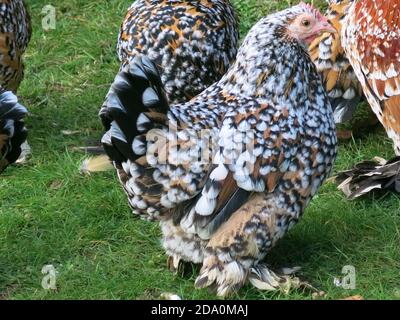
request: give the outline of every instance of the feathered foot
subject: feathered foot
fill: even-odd
[[[181,259],[178,255],[172,255],[167,258],[167,266],[170,271],[178,275],[184,276],[183,275],[186,273],[187,269],[188,268],[186,268],[189,263],[187,263]]]
[[[179,269],[179,264],[180,266],[181,262],[180,258],[176,255],[172,255],[167,258],[167,266],[170,271],[175,272]]]
[[[216,287],[217,295],[223,297],[230,295],[242,287],[246,282],[248,275],[248,269],[246,268],[240,263],[236,261],[224,262],[220,261],[216,256],[209,256],[204,260],[202,269],[201,269],[200,273],[195,282],[195,287],[197,288]]]
[[[195,283],[196,288],[216,287],[218,296],[225,297],[235,292],[248,282],[260,290],[269,291],[280,291],[287,294],[293,289],[301,288],[310,290],[314,292],[319,292],[316,288],[293,275],[301,269],[299,267],[289,268],[283,268],[280,275],[276,274],[264,265],[260,264],[247,269],[243,264],[237,261],[223,262],[218,260],[214,255],[206,259]]]
[[[318,290],[308,283],[300,280],[300,279],[294,275],[301,269],[300,267],[288,268],[283,268],[280,275],[277,274],[264,265],[260,264],[255,267],[251,268],[249,278],[250,283],[255,287],[261,290],[266,291],[275,291],[279,290],[285,294],[288,294],[292,289],[296,289],[303,288],[310,289],[315,292],[318,292]]]
[[[365,161],[358,164],[352,169],[347,171],[342,172],[330,179],[334,180],[338,185],[338,189],[342,191],[350,201],[374,190],[385,190],[389,191],[400,192],[400,157],[397,157],[389,161],[376,157],[371,161]]]

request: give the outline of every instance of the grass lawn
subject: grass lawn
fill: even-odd
[[[198,269],[183,277],[172,274],[166,269],[166,257],[159,243],[160,232],[157,225],[133,218],[125,197],[113,171],[84,177],[77,171],[85,154],[73,151],[73,146],[82,146],[100,137],[102,128],[97,113],[118,68],[115,47],[120,23],[131,0],[29,0],[33,20],[34,34],[26,58],[26,77],[19,92],[20,99],[32,112],[27,120],[33,154],[29,162],[21,167],[10,167],[0,179],[0,299],[155,299],[163,292],[175,293],[186,299],[212,299],[216,296],[206,290],[195,290],[193,285]],[[348,202],[332,183],[323,187],[306,212],[304,218],[279,244],[267,257],[268,263],[275,267],[302,266],[301,277],[327,293],[325,299],[338,299],[358,294],[367,299],[400,299],[400,197],[394,194]],[[335,170],[348,168],[358,161],[375,156],[391,157],[393,153],[391,143],[382,131],[378,130],[357,139],[342,143]],[[241,18],[242,35],[263,15],[298,2],[279,0],[235,0]],[[298,290],[289,294],[261,292],[247,285],[233,297],[239,299],[311,299],[311,293]],[[346,290],[334,284],[334,278],[340,276],[344,265],[353,265],[356,270],[356,290]],[[57,29],[46,32],[41,28],[42,7],[50,3],[57,8]],[[42,288],[42,266],[53,264],[58,271],[57,290],[47,291]],[[62,130],[79,131],[76,135],[63,135]]]

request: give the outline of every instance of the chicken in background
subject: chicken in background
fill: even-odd
[[[23,54],[26,50],[31,37],[31,26],[30,17],[26,8],[23,0],[0,0],[0,85],[6,90],[16,92],[23,78],[24,74]]]
[[[29,147],[26,142],[26,136],[27,134],[23,119],[27,112],[25,108],[18,103],[18,99],[15,95],[24,75],[24,66],[22,57],[28,45],[31,35],[31,30],[30,17],[26,8],[23,0],[0,0],[0,173],[4,170],[6,166],[16,161],[21,155],[22,149],[29,153]],[[21,150],[21,144],[24,145]],[[25,153],[22,157],[26,157]]]
[[[0,87],[0,173],[2,173],[7,166],[17,161],[21,153],[21,145],[26,141],[27,133],[23,119],[27,112],[26,108],[19,104],[16,96],[10,91],[6,91]]]
[[[352,3],[345,18],[341,35],[342,43],[346,56],[351,64],[360,82],[365,96],[377,117],[384,127],[388,136],[393,142],[396,155],[400,157],[400,0],[359,0]],[[377,157],[372,161],[366,161],[359,164],[353,169],[339,174],[336,180],[340,183],[339,187],[350,199],[354,199],[373,190],[391,190],[400,192],[400,159],[397,157],[389,161]]]
[[[355,0],[328,0],[329,6],[326,15],[331,23],[339,33],[326,33],[314,40],[309,49],[311,57],[322,76],[324,84],[331,102],[334,112],[335,123],[344,123],[352,118],[363,95],[361,85],[355,74],[351,65],[347,58],[342,45],[340,36],[343,24],[350,6]]]
[[[228,0],[187,0],[183,1],[171,0],[138,0],[131,5],[122,24],[118,40],[117,50],[122,69],[140,54],[145,54],[157,65],[168,100],[171,105],[188,101],[211,85],[222,77],[236,57],[239,35],[238,20],[234,9]],[[113,167],[105,154],[93,158],[85,159],[81,167],[81,172],[87,173],[107,170]],[[110,122],[105,114],[105,107],[101,108],[100,115],[107,127]],[[100,152],[97,148],[94,152]]]
[[[129,63],[139,54],[143,54],[156,64],[160,72],[162,82],[170,104],[174,104],[186,102],[207,88],[222,77],[236,57],[239,33],[237,16],[229,0],[187,0],[183,1],[169,0],[138,0],[130,7],[121,27],[117,48],[121,69]]]
[[[260,262],[281,237],[299,221],[310,201],[331,171],[337,151],[337,141],[332,109],[318,73],[306,49],[310,42],[324,32],[336,32],[323,15],[311,5],[301,4],[263,18],[251,29],[240,48],[236,61],[222,79],[188,102],[171,105],[165,93],[162,79],[152,61],[145,56],[138,56],[121,70],[111,87],[102,115],[111,125],[102,140],[105,150],[112,160],[134,213],[146,219],[160,221],[163,237],[162,244],[167,254],[169,269],[176,270],[183,261],[201,264],[202,268],[194,286],[200,288],[214,286],[219,296],[227,296],[249,281],[259,289],[270,290],[291,286],[292,280],[287,276],[278,276]]]

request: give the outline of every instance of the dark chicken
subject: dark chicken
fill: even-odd
[[[342,29],[342,25],[347,15],[347,11],[354,0],[328,0],[329,5],[327,16],[332,25],[338,30],[338,33],[326,33],[314,40],[309,49],[311,57],[317,67],[317,70],[321,73],[325,87],[328,93],[334,112],[335,123],[342,123],[351,119],[363,94],[361,85],[356,76],[351,65],[347,58],[341,43],[340,33]]]
[[[273,289],[282,285],[281,279],[260,262],[281,237],[298,222],[308,204],[330,172],[336,155],[336,137],[332,109],[318,74],[307,52],[308,43],[321,33],[335,31],[323,16],[314,7],[302,4],[264,18],[252,28],[239,50],[238,58],[222,79],[187,103],[172,105],[168,102],[157,67],[146,57],[138,56],[123,68],[116,78],[107,100],[104,115],[111,120],[111,127],[103,137],[103,145],[115,166],[134,213],[147,219],[160,221],[163,235],[162,243],[169,257],[170,268],[177,268],[181,260],[202,264],[202,268],[196,282],[196,287],[216,286],[218,295],[224,296],[239,288],[249,280],[260,289]]]
[[[400,155],[400,0],[358,0],[351,5],[344,23],[345,27],[342,31],[342,41],[345,52],[362,86],[364,94],[377,117],[386,130],[388,137],[393,140],[396,155]],[[339,175],[339,179],[342,183],[340,189],[352,191],[348,194],[352,199],[376,189],[399,190],[398,184],[400,168],[400,161],[396,158],[386,163],[381,161],[372,166],[369,162],[358,165],[355,169]],[[395,181],[397,186],[392,185]]]
[[[0,86],[0,174],[10,164],[15,162],[21,154],[21,145],[26,140],[27,134],[23,119],[27,112],[27,110],[22,105],[18,104],[17,97],[10,91],[5,91]]]
[[[16,97],[11,91],[16,92],[23,78],[24,72],[24,68],[22,56],[27,47],[31,34],[30,18],[27,11],[23,0],[0,0],[0,172],[2,172],[8,164],[15,162],[21,154],[21,144],[25,142],[27,133],[24,125],[23,118],[27,112],[25,108],[19,104]]]

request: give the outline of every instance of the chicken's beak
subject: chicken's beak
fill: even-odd
[[[315,34],[332,33],[337,33],[337,30],[333,27],[332,23],[331,25],[328,21],[321,21],[321,22],[317,24],[314,30]]]

